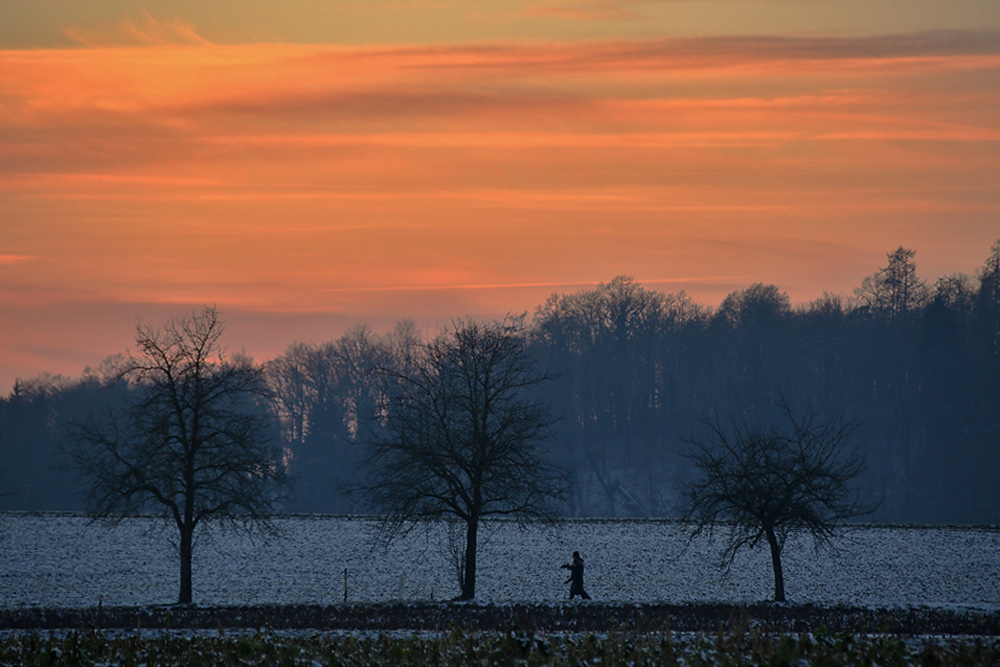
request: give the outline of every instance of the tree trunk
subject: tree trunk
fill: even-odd
[[[772,527],[766,528],[766,537],[770,547],[771,557],[774,575],[775,589],[774,599],[778,602],[785,602],[785,597],[784,586],[780,552],[780,546]]]
[[[192,558],[193,528],[189,524],[180,526],[180,589],[178,602],[181,604],[190,604],[192,601]]]
[[[478,517],[473,517],[468,520],[465,557],[465,561],[464,580],[462,584],[462,593],[460,599],[465,600],[472,600],[475,596],[476,572],[476,564],[478,533]]]
[[[196,523],[194,518],[195,512],[195,454],[198,448],[194,442],[184,446],[184,463],[183,476],[184,498],[183,513],[180,523],[180,552],[181,568],[179,604],[188,604],[192,603],[192,568],[193,534]],[[194,425],[191,430],[196,430],[198,426]]]

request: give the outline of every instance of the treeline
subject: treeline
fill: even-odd
[[[976,275],[953,274],[928,283],[917,276],[914,251],[898,248],[847,297],[829,294],[795,308],[780,287],[758,283],[730,293],[714,311],[694,302],[683,293],[664,295],[623,276],[592,289],[549,297],[525,324],[530,350],[541,370],[557,377],[538,388],[558,419],[550,455],[571,473],[571,493],[564,512],[571,516],[676,516],[681,505],[680,490],[692,474],[689,440],[702,431],[706,419],[761,421],[771,420],[777,405],[805,406],[859,423],[853,439],[868,461],[862,480],[870,496],[883,499],[873,521],[1000,523],[1000,341],[1000,244],[997,240]],[[299,512],[360,511],[343,490],[356,476],[368,423],[379,418],[382,395],[376,369],[391,367],[424,341],[413,323],[403,322],[384,336],[358,325],[334,341],[293,344],[264,367],[295,488],[285,510]],[[117,357],[76,380],[46,376],[18,382],[10,397],[0,400],[1,508],[34,510],[81,509],[75,478],[59,455],[63,425],[114,403],[130,389],[116,380]]]

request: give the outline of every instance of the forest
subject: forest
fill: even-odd
[[[1000,240],[996,241],[976,275],[952,274],[929,281],[918,278],[915,251],[899,247],[848,296],[827,293],[813,302],[794,305],[779,286],[757,283],[728,294],[716,309],[700,305],[684,294],[655,291],[624,275],[574,293],[552,295],[532,313],[509,316],[521,324],[532,360],[550,380],[532,388],[556,417],[546,454],[569,474],[569,491],[562,511],[565,516],[620,517],[681,517],[682,490],[692,476],[691,445],[711,422],[764,423],[776,418],[779,407],[806,408],[856,424],[851,442],[865,457],[861,486],[879,508],[865,520],[882,522],[1000,524],[1000,331]],[[293,514],[367,512],[347,490],[360,474],[367,423],[380,416],[380,385],[373,369],[390,367],[424,340],[414,323],[402,320],[393,330],[380,335],[361,323],[329,342],[292,342],[282,354],[261,364],[271,400],[260,407],[282,449],[294,490],[280,509]],[[0,510],[81,510],[85,490],[65,455],[69,424],[115,407],[132,388],[118,376],[124,356],[115,355],[74,379],[46,374],[19,380],[0,406]]]

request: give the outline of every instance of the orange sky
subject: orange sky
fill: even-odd
[[[980,267],[1000,229],[1000,3],[957,2],[950,25],[928,13],[924,27],[892,0],[877,0],[868,30],[846,24],[826,32],[804,20],[785,29],[742,34],[722,20],[714,35],[636,22],[643,12],[693,12],[691,1],[511,3],[507,34],[477,36],[475,12],[434,31],[415,22],[411,38],[391,40],[359,25],[356,39],[320,44],[280,22],[266,43],[248,26],[192,12],[191,18],[142,11],[88,24],[18,16],[36,44],[0,34],[0,185],[0,394],[15,380],[45,371],[74,376],[130,344],[136,318],[155,321],[215,303],[229,323],[228,344],[266,360],[295,340],[334,339],[350,324],[367,322],[380,332],[398,318],[411,317],[430,330],[456,316],[531,311],[553,291],[570,292],[624,273],[664,291],[684,291],[714,306],[726,292],[759,281],[775,283],[800,303],[827,290],[847,295],[900,244],[914,249],[922,278]],[[794,6],[786,0],[705,0],[699,20],[711,26],[710,7]],[[399,2],[407,16],[434,15],[444,3]]]

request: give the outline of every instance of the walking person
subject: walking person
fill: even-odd
[[[564,583],[570,583],[570,599],[573,599],[576,595],[580,595],[582,599],[589,600],[591,598],[584,588],[583,577],[584,579],[584,562],[578,551],[573,551],[573,559],[571,564],[563,564],[560,568],[570,570],[569,578]]]

